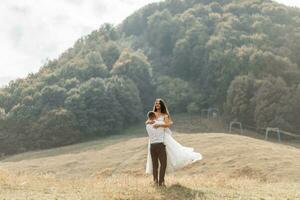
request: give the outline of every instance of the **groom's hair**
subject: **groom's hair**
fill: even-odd
[[[156,117],[155,112],[151,111],[149,111],[147,115],[149,119],[154,118]]]

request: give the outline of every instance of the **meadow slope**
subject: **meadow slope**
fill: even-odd
[[[203,155],[204,159],[172,174],[167,174],[166,179],[168,188],[165,190],[157,189],[151,186],[152,177],[144,174],[145,169],[147,141],[147,137],[122,137],[115,136],[100,140],[53,149],[26,153],[4,158],[0,163],[0,198],[5,199],[23,199],[27,198],[38,199],[143,199],[163,199],[167,198],[178,199],[300,199],[300,149],[286,145],[264,141],[244,136],[220,133],[204,133],[194,134],[175,133],[174,136],[178,141],[186,146],[192,146]]]

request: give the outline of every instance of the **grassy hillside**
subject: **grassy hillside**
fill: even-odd
[[[300,174],[298,169],[300,168],[300,149],[293,147],[259,140],[243,136],[218,133],[189,134],[181,133],[175,133],[174,137],[181,143],[187,146],[191,146],[203,154],[204,159],[173,174],[168,174],[166,178],[168,188],[164,190],[156,189],[151,186],[152,176],[145,176],[147,137],[138,137],[144,134],[138,128],[130,131],[136,130],[139,134],[132,136],[117,136],[109,137],[104,140],[95,141],[48,150],[26,153],[6,158],[0,162],[0,196],[7,199],[30,197],[34,199],[145,199],[161,199],[165,198],[180,199],[299,199]]]

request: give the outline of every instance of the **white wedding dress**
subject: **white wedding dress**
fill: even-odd
[[[189,147],[185,147],[180,144],[171,136],[172,134],[171,130],[168,128],[164,128],[164,144],[166,145],[167,161],[166,173],[169,173],[195,162],[202,159],[202,155],[200,153],[194,152],[194,149]],[[148,174],[152,174],[152,161],[150,151],[150,139],[148,142],[148,151],[146,167],[146,173]],[[164,120],[162,115],[156,120],[156,124],[164,124]]]

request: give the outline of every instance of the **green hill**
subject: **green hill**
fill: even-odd
[[[131,125],[144,120],[145,112],[151,109],[156,97],[162,97],[167,103],[171,113],[200,113],[201,109],[212,107],[218,108],[227,120],[236,119],[259,130],[270,126],[293,132],[299,132],[300,104],[300,58],[300,10],[282,5],[268,0],[167,0],[162,2],[150,4],[138,10],[115,27],[106,23],[90,34],[81,38],[57,59],[52,60],[40,68],[39,72],[29,75],[24,79],[14,80],[0,90],[0,148],[2,154],[10,154],[29,150],[46,148],[75,143],[93,137],[105,136],[118,133]]]

